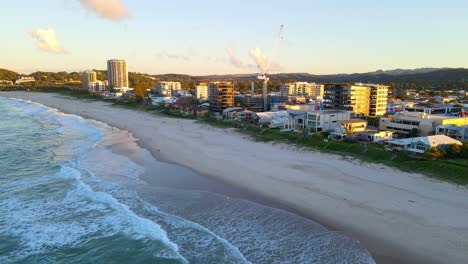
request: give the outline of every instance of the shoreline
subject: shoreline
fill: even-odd
[[[420,175],[406,173],[380,165],[353,162],[334,155],[288,148],[284,146],[250,141],[246,137],[228,130],[204,126],[191,120],[184,120],[155,116],[148,113],[111,107],[104,102],[90,102],[61,98],[55,94],[17,93],[0,93],[0,96],[10,97],[38,102],[65,112],[97,120],[130,132],[138,139],[137,143],[143,148],[149,150],[157,160],[180,165],[210,178],[222,181],[284,205],[332,230],[340,230],[361,242],[372,254],[377,263],[461,263],[468,258],[468,223],[462,219],[468,219],[468,205],[463,203],[468,197],[468,190]]]

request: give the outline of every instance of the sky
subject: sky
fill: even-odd
[[[408,69],[426,67],[468,67],[468,0],[318,0],[240,0],[234,1],[212,0],[16,0],[2,2],[0,21],[2,37],[0,43],[0,67],[26,73],[37,71],[81,71],[91,69],[105,69],[107,59],[120,58],[128,60],[130,71],[154,74],[175,73],[197,75],[253,73],[258,72],[257,62],[266,71],[273,73],[285,72],[305,72],[316,74],[352,73],[401,68]]]

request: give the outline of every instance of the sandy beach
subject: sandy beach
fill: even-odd
[[[406,173],[380,165],[362,163],[338,156],[303,150],[281,144],[255,142],[231,129],[218,129],[195,121],[162,117],[143,112],[113,107],[106,103],[67,98],[54,94],[10,92],[0,94],[1,96],[34,101],[66,112],[101,121],[118,128],[130,131],[139,141],[140,146],[150,151],[155,158],[184,166],[204,175],[250,191],[294,210],[333,229],[338,230],[362,242],[369,250],[378,263],[468,263],[468,189],[442,182],[420,175]]]

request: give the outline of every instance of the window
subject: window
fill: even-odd
[[[420,150],[425,151],[426,149],[425,145],[418,145],[417,144],[416,149]]]

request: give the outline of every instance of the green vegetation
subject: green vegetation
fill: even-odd
[[[292,144],[296,146],[344,156],[348,156],[364,162],[387,165],[407,172],[424,174],[432,177],[462,185],[468,185],[468,159],[443,159],[444,156],[438,156],[439,160],[421,159],[409,156],[401,152],[393,152],[385,150],[383,145],[364,143],[343,142],[328,140],[326,134],[313,135],[309,136],[294,132],[282,132],[278,129],[269,129],[234,121],[223,121],[211,119],[205,119],[202,121],[211,125],[222,128],[235,128],[240,132],[250,135],[255,141]],[[459,153],[468,153],[468,142],[465,142]],[[456,156],[467,158],[468,156]]]
[[[0,80],[4,80],[13,81],[15,80],[18,74],[15,72],[4,69],[0,69]]]

